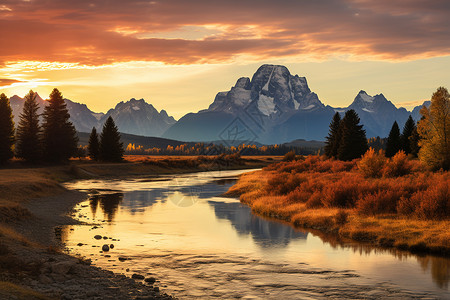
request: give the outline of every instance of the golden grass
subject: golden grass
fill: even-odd
[[[411,177],[364,179],[355,167],[341,166],[339,161],[336,166],[330,166],[328,161],[318,160],[307,167],[298,162],[274,164],[262,170],[241,175],[238,181],[225,195],[232,196],[240,196],[240,201],[251,207],[252,211],[260,215],[279,219],[287,222],[297,227],[310,228],[332,233],[344,238],[349,238],[382,246],[450,255],[450,219],[446,218],[433,220],[420,217],[420,214],[405,216],[394,213],[379,212],[372,214],[363,213],[357,203],[347,206],[338,207],[340,202],[333,202],[328,206],[325,200],[327,193],[340,193],[339,187],[344,188],[343,198],[353,194],[353,190],[361,189],[362,193],[355,196],[355,202],[363,201],[364,197],[374,189],[388,193],[395,188],[395,197],[407,197],[404,195],[414,195],[416,188],[421,192],[438,181],[446,182],[449,174],[419,174],[422,172],[419,167]],[[417,177],[424,184],[407,183],[413,177]],[[293,166],[302,170],[298,173],[293,170]],[[347,185],[350,192],[345,190]],[[332,185],[338,186],[337,190]],[[318,172],[321,167],[323,171]]]
[[[0,298],[10,299],[29,300],[47,300],[54,299],[32,290],[16,284],[9,282],[0,281]],[[10,297],[13,296],[15,297]]]

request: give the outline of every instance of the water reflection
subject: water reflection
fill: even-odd
[[[229,220],[239,235],[246,235],[250,234],[258,245],[262,247],[269,248],[276,246],[279,247],[287,247],[291,241],[295,239],[306,239],[308,234],[295,230],[291,227],[278,222],[270,221],[265,220],[252,214],[251,210],[247,207],[237,202],[230,203],[214,201],[207,201],[214,208],[214,212],[217,218]]]
[[[102,210],[104,217],[107,222],[112,222],[118,210],[119,206],[123,199],[124,195],[123,193],[113,193],[111,194],[100,194],[92,195],[89,200],[89,205],[91,209],[92,214],[94,218],[97,212],[99,205]]]
[[[428,256],[422,257],[418,256],[417,259],[421,266],[424,271],[431,270],[431,274],[433,278],[433,280],[440,288],[444,289],[448,289],[450,280],[450,261],[448,258]]]
[[[76,227],[63,238],[77,250],[97,259],[99,264],[123,273],[125,262],[117,265],[113,257],[103,260],[100,254],[91,253],[93,247],[101,246],[102,241],[98,242],[93,237],[97,234],[119,239],[112,255],[132,255],[132,267],[153,268],[172,281],[174,286],[200,284],[202,276],[217,276],[218,289],[232,278],[239,278],[231,286],[239,282],[246,286],[242,278],[251,281],[256,292],[264,281],[268,291],[291,292],[298,291],[303,284],[313,285],[318,283],[313,280],[299,283],[298,266],[309,265],[320,269],[339,270],[348,275],[347,270],[353,270],[358,276],[348,276],[358,282],[364,281],[375,285],[379,282],[388,282],[420,292],[432,292],[447,296],[450,279],[450,259],[431,256],[418,256],[407,252],[382,248],[341,239],[315,230],[299,231],[283,223],[255,216],[248,207],[233,199],[217,197],[229,189],[236,179],[228,177],[217,178],[192,174],[178,177],[168,181],[160,182],[138,179],[118,182],[112,181],[82,182],[77,185],[99,190],[102,194],[92,195],[87,202],[79,205],[79,215],[91,216],[93,222],[102,222],[102,217],[109,222],[109,226],[100,226],[96,229]],[[192,197],[192,206],[182,207],[171,199],[175,197]],[[345,283],[326,277],[324,284]],[[217,261],[222,262],[230,258],[220,270]],[[277,270],[282,266],[290,267],[293,271]],[[90,247],[75,246],[80,242],[87,243]],[[282,288],[290,279],[292,284],[290,288]],[[193,294],[190,288],[179,295]],[[174,274],[178,262],[181,272]],[[266,267],[268,273],[258,273]],[[113,188],[122,192],[112,192]],[[199,259],[205,260],[200,265]]]

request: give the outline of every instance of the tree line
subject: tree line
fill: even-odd
[[[413,157],[417,157],[428,166],[432,169],[436,170],[441,169],[446,170],[450,170],[450,95],[447,89],[443,87],[439,87],[436,92],[432,95],[430,107],[423,106],[420,112],[422,116],[420,120],[416,123],[410,115],[405,123],[401,134],[398,123],[395,120],[388,136],[385,142],[380,137],[368,139],[371,144],[383,149],[386,157],[390,158],[400,151]],[[347,111],[342,119],[338,112],[334,115],[330,125],[329,135],[326,138],[326,144],[324,150],[326,156],[346,161],[360,158],[368,149],[368,143],[363,126],[359,124],[360,120],[358,114],[353,110]]]
[[[29,163],[45,162],[60,163],[67,161],[78,153],[78,138],[76,130],[70,119],[70,115],[61,92],[55,88],[51,93],[42,115],[42,124],[38,112],[37,94],[31,90],[25,97],[23,109],[16,129],[14,124],[12,111],[9,99],[4,93],[0,94],[0,163],[4,164],[14,157],[20,158]],[[95,160],[114,161],[120,161],[123,157],[123,145],[120,141],[120,135],[111,116],[104,125],[99,141],[97,136],[97,146],[93,145],[89,150],[89,156]]]

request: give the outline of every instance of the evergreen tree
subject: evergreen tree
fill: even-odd
[[[429,166],[434,169],[439,169],[450,170],[450,95],[447,89],[441,86],[432,96],[431,101],[430,108],[423,106],[420,112],[423,117],[419,122],[417,128],[419,134],[421,138],[419,142],[420,147],[419,158]]]
[[[401,151],[401,145],[400,130],[397,122],[395,120],[394,122],[391,129],[391,130],[387,139],[385,155],[387,156],[385,157],[393,157],[400,149]]]
[[[44,116],[43,131],[43,139],[45,158],[48,161],[59,162],[68,160],[72,156],[76,155],[78,139],[74,125],[69,121],[70,115],[69,113],[62,95],[56,87],[50,95],[49,103],[45,108],[43,116]]]
[[[98,135],[95,127],[93,127],[89,139],[88,150],[88,154],[91,159],[96,161],[99,160],[100,147],[98,137]]]
[[[415,121],[413,120],[411,115],[410,115],[405,124],[402,132],[401,139],[401,148],[406,154],[410,154],[412,152],[411,147],[412,149],[411,141],[410,137],[412,136],[414,131],[417,130]]]
[[[368,144],[365,132],[363,125],[359,125],[360,119],[355,110],[352,109],[347,111],[344,117],[341,122],[342,129],[342,133],[341,142],[339,146],[338,153],[338,158],[341,160],[350,160],[361,157],[368,149]]]
[[[3,93],[0,96],[0,164],[3,164],[13,157],[13,148],[15,140],[14,131],[14,123],[13,118],[12,111],[8,97]]]
[[[341,139],[341,120],[340,113],[336,112],[329,126],[330,128],[329,133],[326,139],[324,150],[326,156],[336,158],[338,154],[338,151]]]
[[[410,155],[411,153],[414,157],[418,157],[418,152],[419,154],[420,149],[419,145],[420,137],[417,130],[417,127],[415,127],[411,135],[408,140],[409,140],[410,150]]]
[[[19,124],[18,125],[16,139],[17,137],[16,152],[17,156],[24,159],[29,162],[37,162],[41,157],[42,152],[41,135],[41,128],[39,124],[39,116],[37,112],[39,107],[35,97],[38,95],[31,90],[25,97],[25,100],[23,110],[20,116]]]
[[[109,116],[104,125],[102,131],[100,138],[100,159],[104,161],[110,161],[117,162],[123,160],[123,155],[124,151],[123,144],[120,140],[121,138],[118,129],[115,124],[111,116]]]

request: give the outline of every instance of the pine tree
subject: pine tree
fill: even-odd
[[[121,138],[118,129],[115,124],[111,116],[109,116],[104,125],[102,131],[100,138],[100,159],[104,161],[108,161],[117,162],[123,160],[123,155],[124,151],[123,144],[120,140]]]
[[[39,116],[37,112],[39,107],[35,97],[38,95],[31,90],[25,97],[25,100],[23,110],[20,116],[20,120],[18,125],[16,139],[17,137],[16,152],[17,156],[24,159],[29,162],[37,162],[41,157],[42,152],[41,135],[41,128],[39,124]]]
[[[410,155],[411,153],[414,157],[418,157],[418,154],[420,150],[419,143],[420,139],[420,135],[418,134],[417,127],[415,127],[410,137],[408,138],[410,147]]]
[[[329,126],[330,128],[328,136],[326,138],[325,146],[324,151],[326,156],[336,158],[338,154],[338,151],[341,139],[341,120],[340,113],[336,112]]]
[[[434,169],[439,169],[450,170],[450,95],[447,89],[443,87],[441,87],[432,95],[430,108],[423,106],[420,112],[423,117],[418,123],[417,130],[420,136],[419,146],[421,147],[419,153],[419,159],[426,163],[429,166]]]
[[[338,151],[338,158],[341,160],[350,160],[361,157],[368,149],[368,144],[365,132],[363,125],[359,125],[360,119],[355,110],[352,109],[347,111],[344,117],[341,122],[342,124],[342,133],[341,142]]]
[[[401,139],[401,148],[406,154],[410,154],[412,151],[411,149],[413,145],[412,144],[411,136],[413,135],[414,131],[416,131],[417,130],[415,121],[413,119],[411,115],[410,115],[405,124],[402,132]]]
[[[98,135],[95,127],[93,127],[89,139],[88,150],[88,154],[91,159],[96,161],[99,160],[100,147],[98,137]]]
[[[385,157],[393,157],[400,149],[401,151],[401,145],[400,130],[397,122],[395,120],[394,122],[391,129],[391,130],[387,139],[385,155],[387,156]]]
[[[76,154],[77,150],[78,137],[74,125],[69,121],[70,115],[62,95],[56,87],[50,95],[49,103],[45,108],[43,116],[44,116],[43,131],[43,140],[45,157],[46,161],[59,162],[65,161]]]
[[[0,96],[0,164],[3,164],[13,157],[13,148],[15,140],[15,136],[14,123],[13,118],[12,111],[8,97],[3,93]]]

